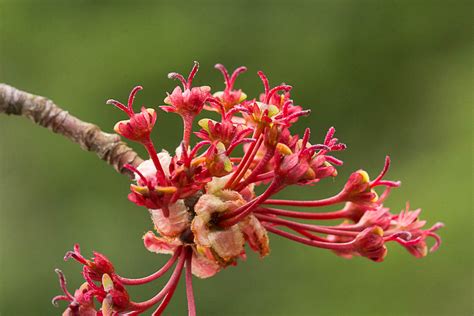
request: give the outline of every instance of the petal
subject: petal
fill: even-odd
[[[172,239],[154,236],[156,235],[153,232],[149,231],[143,237],[145,247],[151,252],[159,253],[164,254],[173,254],[177,248],[181,243],[178,239],[174,238]]]
[[[174,203],[169,206],[169,216],[165,217],[161,209],[149,209],[154,224],[156,229],[162,236],[171,237],[175,237],[183,231],[189,226],[189,215],[187,211],[187,208],[184,203],[184,200],[181,199]]]
[[[148,179],[152,179],[156,177],[156,173],[157,171],[155,166],[152,160],[150,159],[143,161],[137,168],[144,176],[144,177]],[[157,154],[157,156],[162,166],[164,172],[167,177],[170,176],[169,170],[169,166],[171,162],[171,157],[167,151],[163,150],[163,151]],[[141,178],[137,175],[136,174],[135,179],[137,181]]]
[[[221,268],[216,261],[211,260],[198,252],[194,250],[192,260],[192,273],[196,276],[200,278],[208,278],[214,275],[221,270]]]
[[[227,262],[231,261],[240,255],[244,249],[244,245],[245,241],[243,235],[238,226],[239,225],[235,225],[225,230],[211,231],[208,236],[211,245],[211,249],[223,260]]]
[[[239,223],[239,226],[244,235],[245,238],[252,250],[259,252],[260,256],[263,257],[269,254],[270,250],[269,245],[269,240],[267,232],[258,219],[252,215],[248,215],[244,220]]]

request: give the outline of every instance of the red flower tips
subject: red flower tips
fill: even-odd
[[[291,129],[300,117],[309,115],[310,111],[294,104],[290,94],[292,87],[284,84],[271,88],[268,79],[262,72],[258,72],[264,91],[259,97],[248,100],[245,93],[234,88],[235,79],[247,69],[239,66],[231,75],[221,63],[215,66],[225,77],[225,89],[211,96],[209,86],[191,87],[199,66],[196,61],[187,79],[177,73],[170,73],[169,77],[180,81],[183,87],[176,87],[165,99],[164,111],[178,113],[184,122],[183,139],[174,153],[156,150],[150,136],[156,120],[155,110],[142,108],[138,114],[133,111],[132,105],[139,86],[133,89],[126,105],[114,100],[107,101],[126,113],[130,119],[116,123],[115,129],[118,134],[142,144],[150,156],[138,166],[124,165],[136,175],[130,187],[129,200],[146,208],[157,234],[150,231],[143,236],[144,246],[149,252],[172,255],[165,265],[150,275],[138,278],[126,278],[118,274],[109,259],[96,251],[91,259],[83,258],[78,245],[65,255],[65,259],[72,258],[83,265],[82,274],[86,282],[72,295],[67,291],[64,276],[58,272],[64,295],[57,296],[53,301],[64,300],[70,302],[64,315],[111,315],[126,314],[137,315],[155,307],[154,315],[160,315],[169,303],[185,270],[186,295],[188,300],[188,315],[196,315],[192,276],[208,278],[246,258],[246,244],[263,258],[270,253],[268,232],[308,246],[330,250],[340,256],[347,258],[358,256],[377,262],[383,261],[387,253],[386,243],[392,241],[400,244],[416,257],[422,257],[439,247],[441,240],[436,231],[444,225],[439,222],[426,230],[424,221],[419,219],[420,210],[410,211],[408,207],[399,214],[393,214],[383,204],[388,197],[391,189],[398,187],[400,182],[383,180],[391,162],[387,155],[382,172],[372,181],[364,170],[353,172],[341,190],[333,196],[317,200],[296,200],[274,199],[273,196],[291,185],[319,186],[325,178],[338,176],[337,167],[344,163],[332,155],[346,149],[346,145],[338,141],[333,126],[327,131],[322,143],[310,144],[311,131],[307,127],[302,136],[295,134]],[[136,302],[130,299],[126,287],[146,284],[164,276],[170,270],[174,270],[163,288],[146,301]],[[204,110],[214,112],[214,118],[201,118],[194,133],[200,140],[196,143],[191,142],[194,118]],[[333,205],[336,210],[302,211],[301,208],[319,208]],[[379,186],[386,188],[379,197],[374,189]],[[428,250],[429,236],[434,240],[434,245]],[[287,206],[300,208],[288,211]],[[102,306],[97,312],[95,306]]]
[[[112,99],[107,101],[107,104],[112,104],[114,105],[123,111],[129,116],[128,120],[118,122],[114,127],[115,132],[131,140],[143,143],[149,142],[151,132],[156,121],[156,113],[154,109],[142,107],[140,113],[135,113],[132,106],[137,92],[143,89],[141,86],[136,86],[131,92],[129,97],[127,107],[118,101]]]

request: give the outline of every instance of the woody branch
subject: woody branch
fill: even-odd
[[[4,113],[8,115],[14,115],[25,116],[35,123],[67,138],[75,143],[79,144],[82,149],[96,153],[98,157],[114,167],[115,170],[122,174],[133,177],[130,171],[123,166],[128,163],[133,166],[137,166],[143,161],[134,150],[121,141],[118,135],[103,132],[97,125],[85,122],[70,114],[58,106],[50,99],[20,90],[6,84],[0,84],[0,113]]]

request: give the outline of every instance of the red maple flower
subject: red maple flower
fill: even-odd
[[[234,89],[235,79],[247,68],[239,66],[231,76],[223,66],[217,63],[216,67],[224,75],[225,89],[212,95],[208,86],[192,87],[192,81],[198,70],[197,62],[187,79],[177,73],[171,73],[168,77],[180,80],[183,87],[177,87],[165,99],[166,106],[160,106],[164,111],[177,113],[182,117],[184,125],[183,140],[174,153],[165,151],[157,152],[150,136],[156,120],[156,112],[143,108],[140,113],[133,113],[132,104],[139,87],[133,88],[126,106],[117,101],[108,100],[127,114],[130,120],[117,123],[116,132],[143,145],[150,157],[137,167],[125,166],[137,176],[130,187],[129,201],[146,208],[158,235],[149,230],[143,237],[144,247],[151,252],[172,255],[167,263],[159,270],[146,277],[131,279],[120,276],[113,265],[104,255],[97,253],[90,260],[83,257],[78,246],[64,257],[74,259],[83,265],[83,275],[85,282],[73,295],[67,291],[64,276],[58,272],[64,295],[57,296],[53,301],[64,300],[70,302],[64,315],[109,315],[126,314],[137,315],[157,306],[154,315],[160,315],[168,304],[184,270],[189,316],[196,313],[191,277],[208,278],[246,258],[246,245],[263,258],[270,253],[269,232],[296,242],[319,248],[327,249],[344,258],[364,257],[375,262],[382,262],[387,254],[386,243],[392,241],[400,244],[416,257],[422,257],[438,248],[441,240],[435,232],[444,225],[440,222],[425,230],[426,222],[419,219],[420,210],[410,211],[408,207],[399,214],[393,214],[383,205],[391,190],[400,186],[400,181],[384,180],[390,165],[390,158],[386,156],[384,168],[373,181],[365,170],[359,170],[352,173],[341,190],[333,196],[317,200],[297,200],[275,199],[274,195],[291,185],[318,186],[325,178],[338,176],[337,168],[344,163],[333,155],[347,148],[335,136],[335,129],[331,127],[321,142],[310,143],[311,129],[306,129],[302,136],[293,133],[292,127],[299,119],[310,114],[291,100],[291,86],[284,84],[271,88],[267,78],[260,70],[258,74],[263,83],[264,91],[258,98],[247,100],[247,95],[241,90]],[[127,288],[151,282],[163,276],[174,265],[174,271],[163,289],[144,302],[135,302],[129,296]],[[204,110],[219,118],[204,118],[197,123],[201,128],[194,133],[201,141],[191,145],[191,137],[194,119]],[[333,211],[309,212],[290,210],[285,207],[314,208],[340,205],[340,209]],[[336,224],[314,224],[314,221],[341,220]],[[435,244],[428,250],[427,240],[431,236]],[[96,310],[95,301],[101,304],[100,310]],[[240,148],[243,155],[235,154]],[[380,195],[375,191],[383,187]]]

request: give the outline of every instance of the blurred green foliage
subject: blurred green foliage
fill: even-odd
[[[100,4],[96,1],[1,1],[0,10],[0,81],[49,97],[76,116],[109,130],[123,114],[104,103],[107,98],[125,99],[134,84],[144,85],[137,102],[157,107],[176,84],[165,77],[169,71],[188,72],[194,59],[202,63],[196,82],[222,89],[222,77],[212,66],[219,61],[230,68],[245,64],[250,69],[236,83],[252,97],[262,90],[255,71],[264,69],[273,84],[284,82],[294,85],[293,96],[297,103],[313,110],[312,117],[301,119],[296,130],[311,126],[314,140],[321,139],[329,126],[336,125],[338,137],[350,147],[339,156],[345,161],[338,178],[309,189],[293,188],[281,196],[308,199],[335,193],[351,171],[362,167],[374,175],[382,166],[385,153],[392,155],[393,165],[388,178],[403,180],[402,188],[394,192],[387,205],[399,211],[408,199],[413,207],[422,207],[429,224],[439,220],[447,224],[441,232],[444,244],[439,251],[420,261],[393,244],[384,263],[378,264],[362,259],[344,260],[326,251],[303,246],[272,236],[272,255],[262,261],[252,254],[249,259],[211,279],[195,281],[198,313],[205,315],[473,315],[472,157],[473,57],[472,25],[473,1],[328,1],[242,2],[201,1],[197,2],[109,1]],[[125,276],[143,276],[153,271],[167,259],[147,252],[142,245],[141,235],[152,227],[147,212],[127,201],[128,180],[89,153],[82,152],[78,146],[20,117],[0,117],[0,315],[44,315],[61,314],[48,301],[59,292],[54,267],[65,270],[71,289],[80,285],[79,264],[62,262],[62,255],[78,241],[87,255],[94,249],[107,254]],[[172,151],[182,135],[178,116],[160,112],[155,137],[158,145]],[[180,285],[166,315],[182,315],[186,312],[184,291]],[[136,300],[149,298],[161,285],[157,284],[132,291]]]

